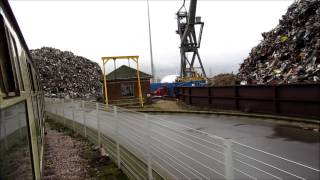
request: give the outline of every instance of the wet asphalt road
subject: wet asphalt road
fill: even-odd
[[[206,115],[178,114],[155,114],[156,116],[179,123],[183,124],[196,129],[215,135],[225,138],[230,138],[236,141],[265,151],[273,154],[278,155],[315,168],[320,170],[320,133],[310,130],[289,126],[281,125],[278,123],[272,122],[268,122],[264,119],[237,117],[228,116]]]
[[[150,114],[150,119],[152,123],[152,147],[153,160],[165,167],[175,175],[179,180],[188,177],[199,179],[210,177],[222,179],[216,174],[208,174],[210,167],[214,168],[219,172],[224,173],[224,167],[219,165],[219,163],[215,163],[213,159],[208,159],[208,155],[217,159],[223,161],[223,157],[204,147],[207,143],[196,138],[208,138],[202,134],[198,134],[197,130],[235,141],[302,164],[316,169],[316,171],[289,163],[248,149],[234,144],[232,149],[271,164],[275,164],[281,169],[309,179],[319,179],[320,175],[319,170],[319,132],[317,132],[281,125],[261,119],[254,119],[239,117],[208,115],[176,114]],[[146,159],[145,132],[145,123],[143,114],[126,112],[118,112],[118,116],[121,120],[119,131],[122,144],[127,144],[132,151],[136,152],[144,159]],[[235,156],[234,159],[235,163],[234,167],[246,172],[250,172],[254,177],[259,177],[259,179],[269,179],[272,177],[262,172],[258,173],[243,164],[239,163],[240,161],[249,163],[259,168],[270,172],[277,177],[281,177],[285,179],[293,179],[293,176],[267,167],[243,157]],[[115,123],[112,112],[109,113],[101,112],[100,117],[101,121],[100,128],[103,134],[113,138],[115,137]],[[93,128],[97,126],[95,115],[96,111],[91,109],[86,113],[87,124]],[[70,110],[66,110],[64,114],[72,120],[72,114]],[[81,114],[76,113],[75,120],[81,123]],[[178,159],[175,160],[164,154],[162,154],[167,152]],[[187,126],[193,129],[187,129],[182,126]],[[178,132],[170,130],[170,128],[178,130]],[[159,120],[153,117],[157,117],[164,120]],[[241,177],[247,179],[247,175]],[[215,138],[209,138],[210,141]],[[239,172],[236,177],[240,176]],[[186,169],[187,166],[191,167]]]

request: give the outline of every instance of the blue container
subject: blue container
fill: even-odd
[[[175,97],[174,88],[177,87],[184,86],[200,87],[205,86],[205,81],[201,80],[203,81],[195,81],[183,82],[167,83],[151,83],[150,86],[150,92],[154,92],[155,91],[159,88],[162,87],[166,87],[168,90],[168,94],[166,94],[170,97]]]

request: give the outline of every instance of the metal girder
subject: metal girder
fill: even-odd
[[[103,64],[104,63],[105,63],[109,61],[109,60],[113,60],[116,59],[116,60],[120,59],[124,59],[126,60],[131,59],[135,61],[136,63],[138,60],[139,56],[110,56],[106,57],[102,57]]]
[[[180,36],[181,43],[180,46],[181,65],[180,74],[180,78],[189,78],[194,76],[198,76],[199,74],[194,66],[195,61],[199,61],[201,71],[201,75],[206,79],[206,75],[198,50],[200,47],[202,33],[204,24],[201,20],[201,17],[196,17],[196,12],[197,0],[190,0],[189,12],[183,9],[185,2],[185,0],[183,6],[179,10],[176,15],[177,15],[178,30],[176,31]],[[197,34],[194,26],[200,26],[200,32]],[[192,57],[191,62],[187,59],[189,53],[192,53]]]

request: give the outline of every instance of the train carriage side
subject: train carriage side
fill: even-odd
[[[38,79],[38,75],[35,69],[27,46],[9,4],[6,0],[0,0],[0,179],[41,179],[43,145],[44,123],[44,99]]]

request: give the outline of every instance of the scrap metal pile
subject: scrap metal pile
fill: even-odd
[[[223,74],[219,74],[213,77],[208,79],[208,86],[226,86],[235,85],[237,83],[237,79],[236,75],[235,75],[232,73],[221,73]]]
[[[279,25],[269,32],[267,32],[262,34],[263,38],[262,42],[251,50],[249,57],[244,60],[239,70],[238,77],[242,84],[273,84],[296,83],[320,83],[320,0],[302,0],[300,1],[295,1],[288,9],[286,13],[279,22]]]
[[[35,66],[39,73],[40,79],[44,90],[47,97],[61,97],[82,98],[97,98],[101,96],[102,86],[100,79],[102,77],[102,73],[100,68],[98,64],[91,61],[83,57],[74,55],[72,52],[64,51],[48,47],[44,47],[40,49],[31,50],[31,54],[33,58]]]

